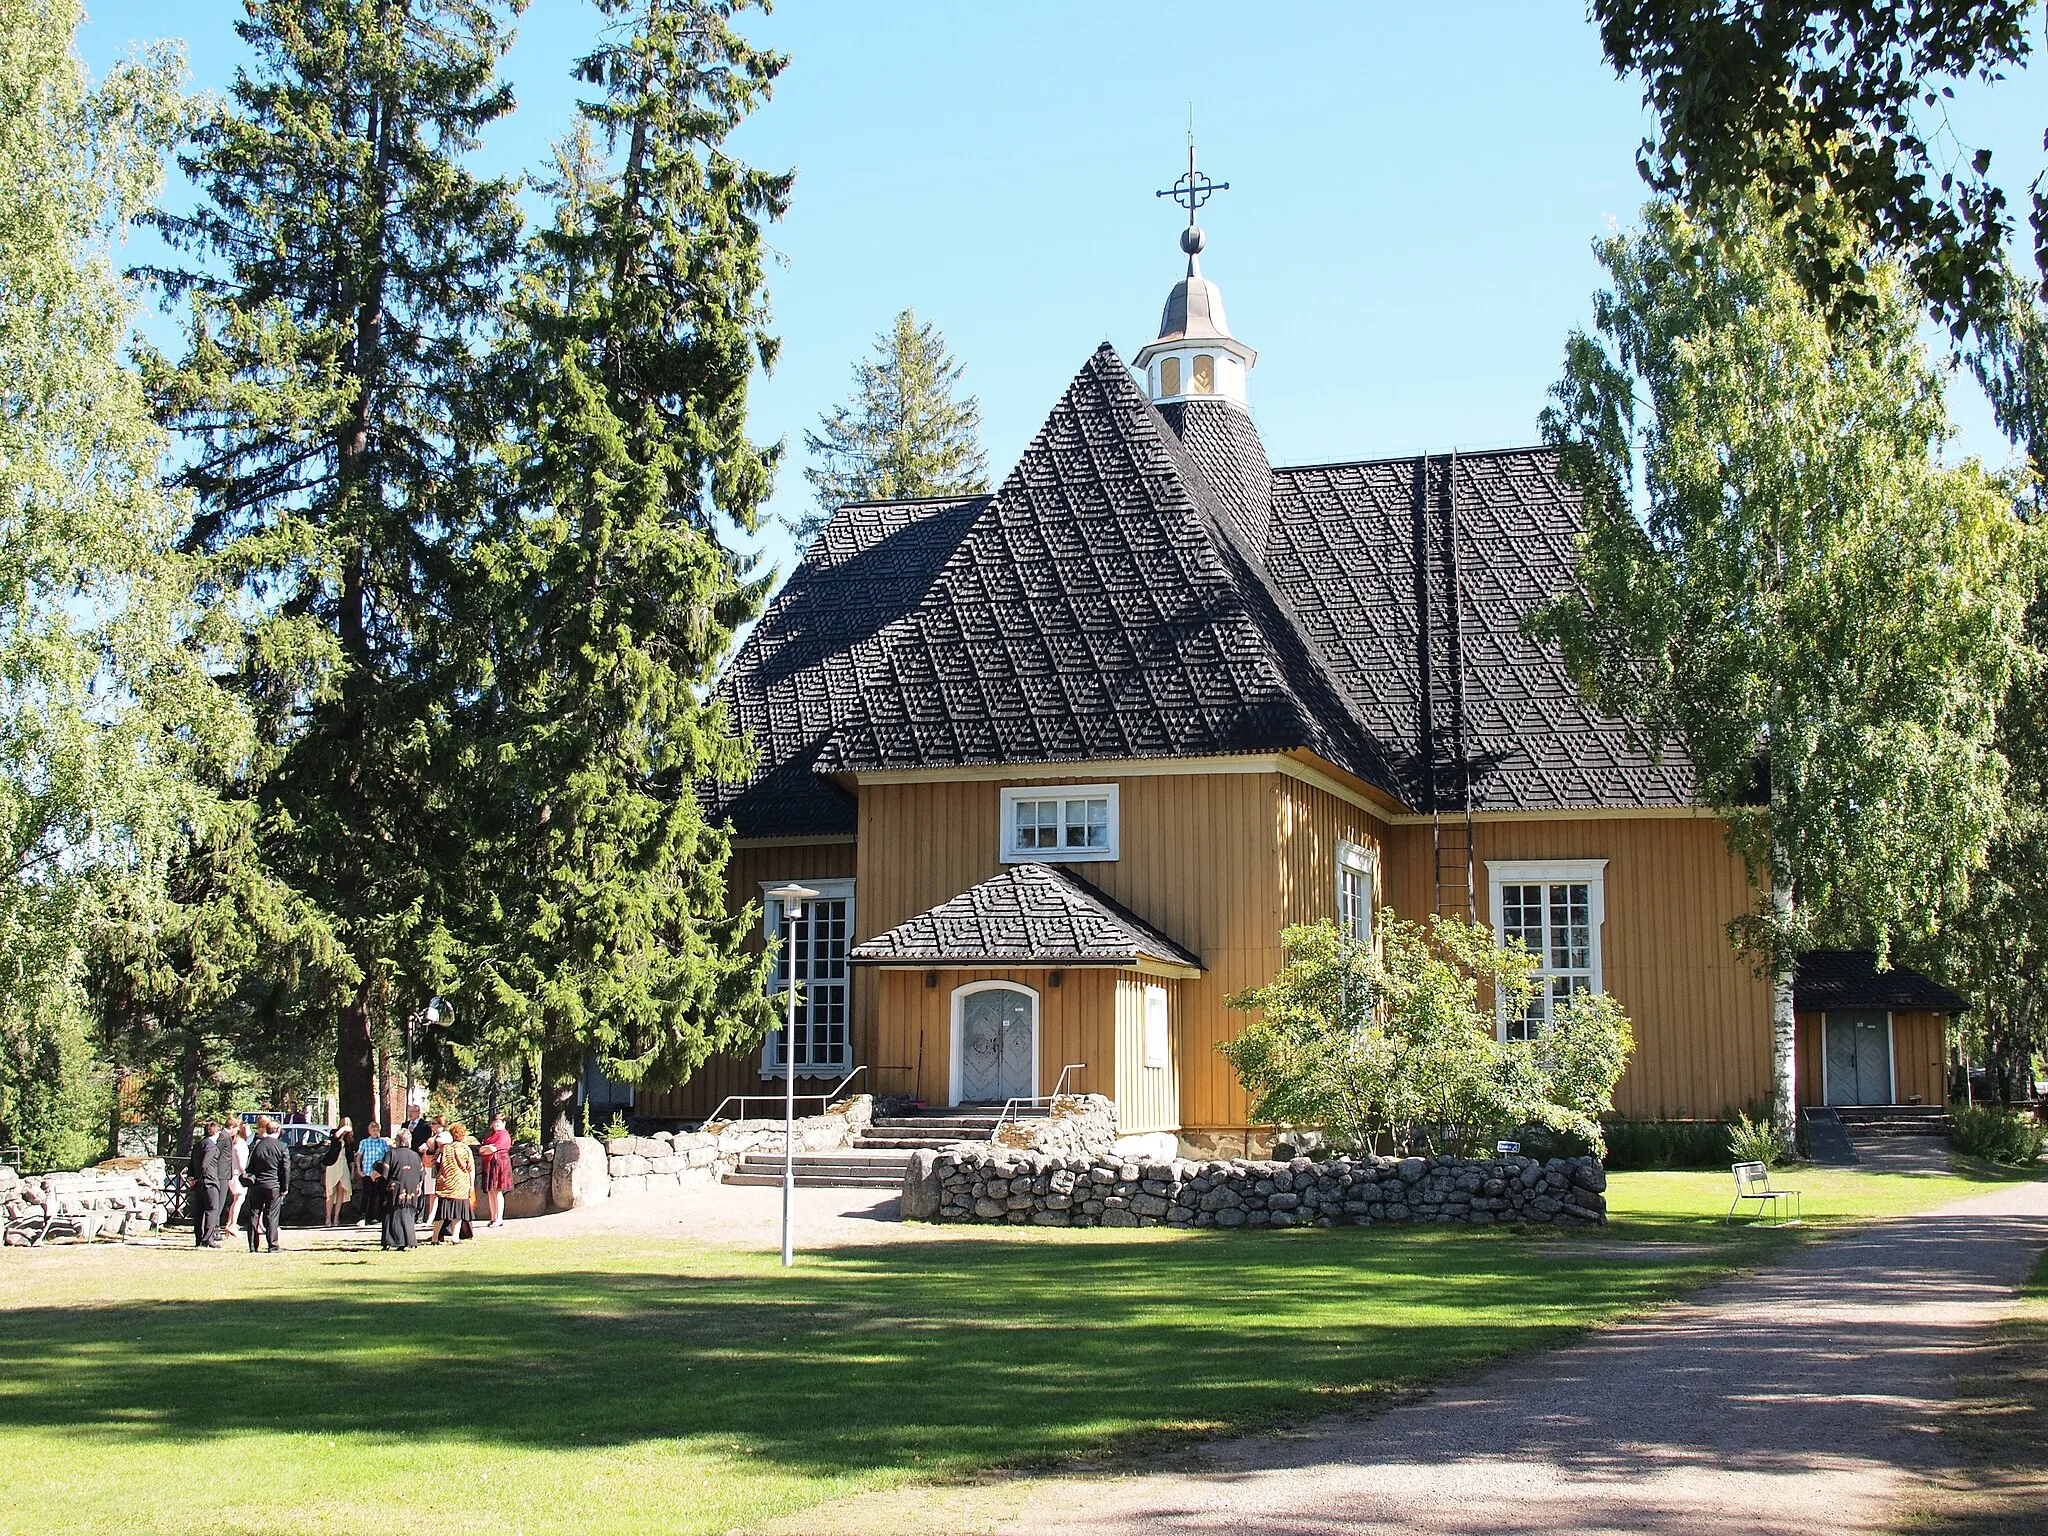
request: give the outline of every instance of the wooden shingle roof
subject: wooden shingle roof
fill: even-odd
[[[853,948],[848,957],[855,964],[912,966],[1033,964],[1133,966],[1147,960],[1200,970],[1199,958],[1099,890],[1061,867],[1040,863],[1021,863]]]
[[[851,833],[854,805],[825,773],[1310,751],[1417,811],[1456,803],[1446,729],[1453,590],[1470,799],[1477,811],[1665,807],[1689,805],[1693,786],[1681,754],[1655,755],[1627,723],[1597,714],[1580,699],[1558,656],[1523,633],[1531,610],[1572,583],[1579,510],[1546,449],[1270,469],[1250,418],[1222,401],[1154,407],[1109,346],[1088,359],[1000,489],[984,497],[848,506],[824,530],[731,665],[719,691],[761,752],[751,781],[711,797],[744,837]],[[1436,730],[1423,718],[1424,655],[1436,694]]]

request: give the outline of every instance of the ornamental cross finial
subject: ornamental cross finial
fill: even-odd
[[[1190,228],[1196,225],[1196,210],[1207,202],[1214,192],[1229,189],[1229,182],[1214,182],[1197,169],[1195,147],[1191,130],[1188,153],[1188,171],[1169,188],[1157,191],[1154,196],[1169,198],[1188,210]]]

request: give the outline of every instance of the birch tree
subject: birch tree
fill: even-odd
[[[1537,631],[1558,643],[1585,694],[1601,708],[1637,720],[1652,744],[1675,744],[1692,764],[1698,802],[1720,816],[1757,896],[1729,936],[1771,979],[1775,1120],[1789,1137],[1795,1125],[1793,979],[1797,954],[1822,938],[1874,944],[1878,951],[1936,928],[1962,901],[2000,823],[2006,764],[1996,746],[1999,703],[2032,654],[2024,637],[2034,544],[2014,508],[2015,483],[1972,462],[1942,463],[1951,430],[1938,374],[1917,339],[1918,296],[1897,267],[1872,263],[1871,302],[1833,328],[1797,279],[1783,225],[1759,197],[1720,201],[1703,217],[1665,200],[1648,204],[1641,229],[1599,243],[1611,286],[1596,297],[1593,329],[1574,333],[1542,427],[1586,505],[1578,585],[1538,616]]]

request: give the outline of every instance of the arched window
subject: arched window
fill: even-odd
[[[1215,393],[1215,358],[1207,354],[1200,354],[1195,357],[1193,365],[1192,392],[1202,395]]]
[[[1162,360],[1160,371],[1161,391],[1161,397],[1171,397],[1179,395],[1182,391],[1182,367],[1180,358],[1170,356]]]

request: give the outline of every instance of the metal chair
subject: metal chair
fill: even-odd
[[[1731,1224],[1736,1211],[1744,1201],[1756,1202],[1756,1219],[1760,1220],[1767,1211],[1777,1219],[1771,1224],[1780,1226],[1800,1223],[1804,1219],[1800,1191],[1772,1187],[1768,1167],[1763,1162],[1741,1162],[1730,1165],[1735,1187],[1735,1194],[1723,1223]]]

